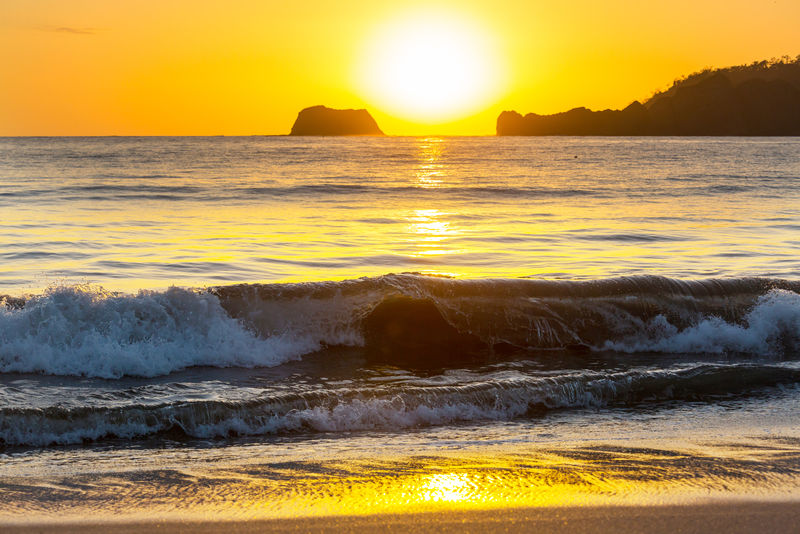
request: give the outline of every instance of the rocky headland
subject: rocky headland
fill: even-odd
[[[644,103],[636,101],[621,110],[592,111],[584,107],[551,115],[528,114],[524,116],[515,111],[505,111],[497,118],[497,135],[598,135],[621,136],[655,135],[674,136],[800,136],[800,56],[798,59],[755,63],[751,65],[703,71],[676,81],[669,90],[656,94]]]
[[[289,135],[300,136],[346,136],[369,135],[384,135],[371,115],[364,109],[349,109],[343,110],[333,109],[320,105],[303,109],[299,113]]]

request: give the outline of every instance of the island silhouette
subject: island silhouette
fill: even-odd
[[[333,136],[384,135],[374,119],[366,109],[334,109],[321,105],[300,110],[289,135],[298,136]]]
[[[718,69],[706,69],[675,81],[668,90],[656,93],[644,103],[635,101],[622,110],[592,111],[584,107],[550,115],[528,114],[524,116],[515,111],[503,111],[497,119],[497,135],[537,136],[542,135],[591,135],[628,136],[651,135],[686,136],[800,136],[800,56],[794,59],[786,58]]]

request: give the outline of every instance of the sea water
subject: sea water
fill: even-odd
[[[139,138],[0,138],[0,484],[2,521],[141,517],[255,517],[496,506],[735,496],[794,499],[800,489],[800,256],[800,140],[793,138],[304,138],[283,137]]]

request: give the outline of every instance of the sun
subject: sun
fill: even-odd
[[[449,13],[422,12],[406,15],[381,26],[367,41],[358,76],[365,99],[382,111],[399,118],[431,124],[454,120],[482,110],[498,96],[502,85],[499,55],[487,31],[471,20]]]

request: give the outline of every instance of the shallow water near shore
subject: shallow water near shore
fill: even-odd
[[[78,520],[187,519],[251,519],[509,507],[689,503],[734,499],[797,500],[800,487],[800,388],[800,142],[795,138],[585,138],[331,138],[248,138],[54,138],[0,139],[0,462],[1,523]]]
[[[3,493],[9,497],[0,520],[20,523],[80,520],[231,520],[484,509],[497,507],[696,504],[735,500],[782,501],[797,499],[800,488],[800,439],[795,422],[798,405],[795,393],[784,391],[753,399],[704,404],[669,403],[653,410],[589,410],[555,414],[527,421],[469,424],[404,431],[352,432],[343,435],[304,435],[288,438],[176,441],[165,439],[144,441],[134,446],[118,440],[101,446],[60,448],[5,455],[0,466]]]

